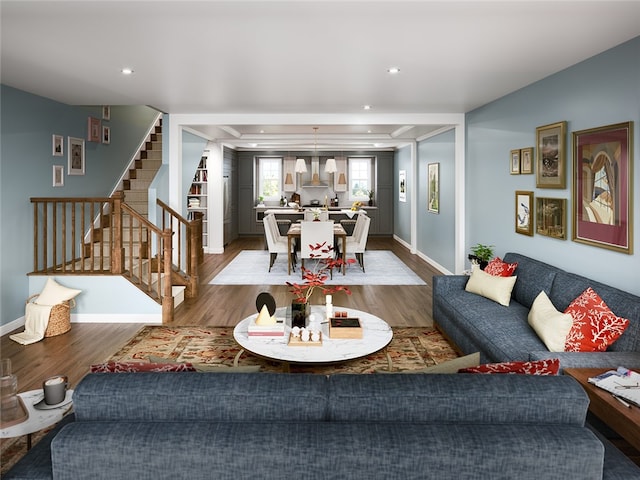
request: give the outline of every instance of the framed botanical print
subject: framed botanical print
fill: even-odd
[[[64,186],[64,169],[63,165],[53,165],[53,174],[52,183],[53,187],[60,187]]]
[[[533,236],[533,192],[527,191],[515,191],[515,229],[516,233]]]
[[[428,166],[428,212],[435,213],[439,213],[439,163],[429,163]]]
[[[520,174],[533,174],[533,164],[534,160],[533,157],[534,147],[527,147],[529,148],[524,148],[520,150]]]
[[[555,188],[564,189],[566,186],[566,148],[565,144],[566,130],[566,121],[556,123],[536,128],[536,188]]]
[[[629,254],[633,254],[633,211],[632,142],[633,122],[626,122],[617,124],[573,132],[573,172],[572,193],[573,203],[572,218],[573,228],[572,237],[574,241]]]
[[[552,198],[536,197],[536,233],[558,239],[566,239],[566,199],[562,198]]]
[[[55,156],[63,156],[64,154],[64,137],[61,135],[52,134],[52,155]]]
[[[94,117],[88,117],[88,124],[87,128],[88,128],[87,140],[91,142],[101,142],[101,123],[99,119]]]
[[[406,170],[400,170],[399,173],[399,201],[402,202],[406,202]]]
[[[515,175],[520,174],[520,150],[518,149],[516,150],[511,150],[510,153],[510,174]]]
[[[84,139],[71,137],[68,137],[68,162],[67,175],[85,175],[85,143]]]

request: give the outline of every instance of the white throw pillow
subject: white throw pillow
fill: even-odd
[[[53,306],[61,303],[64,301],[69,300],[81,293],[81,290],[73,289],[65,287],[57,283],[53,278],[49,277],[42,292],[35,298],[34,303],[41,305],[46,305]]]
[[[494,276],[486,273],[480,269],[478,265],[472,265],[472,272],[464,290],[468,292],[477,294],[490,299],[504,306],[509,306],[512,290],[516,282],[517,276],[503,277]]]
[[[541,291],[532,304],[528,317],[528,322],[543,342],[551,352],[560,352],[565,351],[565,342],[573,323],[573,319],[571,315],[557,311],[545,292]]]

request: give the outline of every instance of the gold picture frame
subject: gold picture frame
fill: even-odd
[[[558,239],[564,240],[567,238],[566,229],[566,199],[562,198],[556,198],[536,197],[536,233]]]
[[[512,175],[516,175],[520,174],[520,149],[510,150],[510,174]]]
[[[516,233],[525,234],[523,235],[533,236],[533,221],[534,207],[533,203],[534,197],[533,192],[529,191],[515,191],[515,229]]]
[[[520,150],[520,174],[533,174],[534,170],[533,163],[534,165],[534,147],[528,147]]]
[[[566,121],[561,121],[556,123],[543,126],[536,128],[536,188],[553,188],[562,189],[566,188]]]

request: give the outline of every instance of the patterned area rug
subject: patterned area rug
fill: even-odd
[[[241,349],[233,338],[233,328],[147,326],[142,328],[123,348],[109,359],[115,361],[146,361],[150,355],[177,362],[203,363],[211,365],[232,366],[235,358]],[[457,357],[456,353],[442,335],[433,328],[393,328],[394,335],[392,341],[386,349],[362,358],[338,364],[313,366],[299,365],[291,365],[291,372],[303,372],[323,374],[342,373],[372,373],[378,370],[388,368],[390,359],[393,370],[417,369],[441,363]],[[261,371],[270,372],[282,371],[282,364],[256,357],[244,351],[239,358],[238,366],[260,365]]]

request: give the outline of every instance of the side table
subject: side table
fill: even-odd
[[[588,379],[612,369],[594,368],[568,368],[564,370],[564,374],[571,376],[579,382],[589,397],[590,401],[589,410],[607,425],[614,430],[631,445],[636,449],[640,451],[640,407],[633,406],[627,407],[619,401],[610,393],[588,382]]]
[[[37,409],[33,406],[44,398],[44,394],[42,389],[37,389],[17,394],[22,398],[22,401],[28,412],[28,418],[22,422],[2,429],[0,431],[0,438],[12,438],[27,435],[27,449],[30,449],[32,445],[31,436],[32,434],[55,424],[62,420],[65,415],[71,411],[74,403],[68,403],[59,407],[43,410]],[[70,398],[73,394],[73,390],[67,390],[67,394],[66,398]]]

